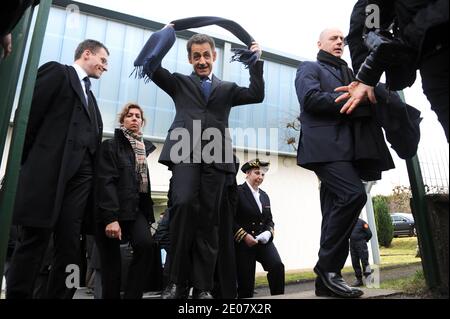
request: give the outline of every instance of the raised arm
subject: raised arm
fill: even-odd
[[[249,67],[250,79],[250,84],[248,88],[244,87],[240,87],[236,85],[233,91],[232,105],[235,106],[249,104],[260,103],[264,100],[265,94],[263,72],[264,62],[259,60],[254,65]],[[258,43],[254,42],[250,50],[253,52],[258,52],[258,56],[261,57],[261,51],[260,47]]]

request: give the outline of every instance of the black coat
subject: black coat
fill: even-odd
[[[115,134],[113,139],[105,140],[101,145],[98,160],[96,191],[97,210],[96,217],[96,221],[106,225],[116,221],[135,220],[139,210],[144,210],[143,212],[149,222],[154,222],[153,203],[151,196],[150,178],[148,178],[149,183],[148,194],[145,198],[145,202],[140,202],[139,183],[135,168],[135,154],[128,140],[120,129],[116,129]],[[144,141],[147,156],[157,148],[149,141]],[[146,175],[149,177],[148,170]]]
[[[177,73],[172,73],[161,67],[153,74],[152,81],[171,96],[175,103],[176,113],[175,118],[170,128],[160,156],[159,162],[165,165],[173,164],[170,154],[173,146],[182,139],[175,135],[175,139],[170,139],[170,133],[177,134],[185,129],[189,132],[189,142],[183,145],[189,146],[190,150],[184,153],[180,161],[193,161],[193,153],[194,149],[202,150],[200,138],[206,128],[216,128],[221,134],[222,151],[228,151],[229,158],[221,157],[221,163],[214,163],[215,167],[226,172],[236,173],[233,158],[231,139],[228,130],[228,119],[232,106],[263,102],[264,96],[263,62],[259,61],[249,68],[250,74],[250,88],[240,87],[235,83],[222,81],[213,75],[210,98],[206,102],[201,92],[200,79],[195,73],[188,76]],[[194,121],[200,121],[199,134],[195,134]]]
[[[363,42],[363,38],[365,22],[365,9],[368,4],[375,4],[379,6],[381,14],[381,19],[380,24],[381,29],[387,29],[395,21],[397,26],[396,31],[396,35],[404,41],[411,49],[411,51],[415,51],[417,56],[416,60],[419,61],[431,49],[439,43],[444,41],[448,46],[448,37],[447,32],[449,16],[449,0],[394,0],[390,1],[380,0],[358,0],[354,7],[351,17],[349,35],[346,37],[350,50],[353,68],[357,72],[364,61],[369,53]],[[419,65],[408,65],[407,67],[415,69]]]
[[[25,12],[30,6],[39,4],[40,0],[7,0],[2,3],[2,9],[0,13],[0,37],[1,37],[11,32],[16,25],[22,17]]]
[[[300,107],[300,121],[301,125],[297,157],[297,164],[306,168],[311,168],[310,164],[343,161],[350,161],[354,163],[361,179],[368,180],[377,180],[381,178],[381,172],[395,167],[384,138],[380,123],[376,122],[376,113],[373,106],[369,105],[360,106],[352,115],[341,114],[340,110],[345,102],[338,103],[333,102],[341,94],[334,92],[335,88],[346,85],[340,71],[326,63],[319,61],[315,62],[302,62],[298,69],[295,84]]]
[[[350,241],[353,242],[358,241],[362,241],[366,242],[370,240],[372,237],[372,233],[370,229],[368,224],[363,220],[359,218],[355,226],[354,227],[350,237]]]
[[[160,220],[156,231],[154,235],[154,239],[158,244],[161,249],[166,249],[164,250],[169,251],[170,245],[170,235],[169,231],[170,219],[170,211],[171,210],[167,209],[164,215],[161,220]]]
[[[14,224],[32,227],[52,227],[58,218],[67,182],[73,177],[80,165],[87,150],[87,143],[92,133],[92,126],[88,111],[85,105],[87,104],[78,75],[73,67],[54,62],[50,62],[41,66],[38,71],[23,149],[22,164],[18,184],[13,221]],[[92,95],[97,115],[98,135],[97,145],[100,145],[103,127],[100,113],[95,99]],[[87,206],[87,211],[92,211],[92,201]]]
[[[354,148],[351,125],[349,117],[345,115],[340,114],[340,109],[343,107],[344,103],[337,104],[333,101],[341,94],[334,92],[334,89],[345,84],[339,72],[331,66],[322,62],[304,62],[299,65],[295,82],[297,94],[300,105],[300,116],[301,130],[299,140],[297,160],[298,165],[303,166],[313,163],[317,163],[339,161],[349,161],[353,160]]]
[[[264,191],[260,189],[260,199],[262,206],[262,214],[251,191],[246,182],[238,186],[238,200],[236,212],[235,223],[233,231],[235,242],[241,242],[245,235],[250,233],[254,238],[265,231],[270,231],[272,234],[270,241],[272,241],[274,236],[274,225],[272,217],[269,196]]]
[[[232,174],[227,174],[225,187],[222,198],[220,219],[219,226],[219,250],[217,260],[215,275],[215,285],[214,290],[217,298],[224,299],[234,299],[237,295],[237,284],[236,261],[233,234],[233,230],[238,200],[238,186],[236,180],[236,176]]]

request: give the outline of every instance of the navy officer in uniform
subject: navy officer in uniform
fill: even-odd
[[[284,272],[284,265],[273,242],[274,234],[274,225],[271,212],[269,195],[258,187],[263,181],[268,170],[269,163],[255,159],[244,164],[241,169],[246,175],[246,182],[238,186],[238,192],[239,196],[235,221],[235,242],[238,284],[238,298],[249,298],[253,297],[255,278],[255,273],[256,261],[260,262],[267,274],[271,295],[277,295],[284,294],[285,281]]]

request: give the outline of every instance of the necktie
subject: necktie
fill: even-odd
[[[90,93],[91,83],[89,77],[86,76],[83,80],[85,84],[85,91],[87,98],[87,105],[90,105]]]
[[[202,93],[206,101],[208,101],[211,91],[211,84],[212,84],[208,77],[202,79],[201,84]]]
[[[98,130],[97,124],[97,120],[95,111],[94,107],[95,108],[91,95],[90,87],[91,89],[91,83],[89,77],[84,77],[83,80],[85,84],[85,88],[87,97],[87,108],[89,112],[91,120],[92,120],[94,124],[96,129]]]

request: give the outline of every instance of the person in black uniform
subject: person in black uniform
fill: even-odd
[[[394,90],[401,90],[414,83],[416,76],[416,70],[420,70],[422,82],[423,91],[443,128],[448,142],[449,116],[449,81],[449,39],[447,35],[449,16],[449,0],[396,0],[392,1],[370,0],[359,0],[355,5],[351,16],[350,29],[347,39],[349,46],[354,70],[358,72],[356,76],[356,81],[345,87],[340,87],[338,91],[347,92],[336,101],[348,100],[341,111],[349,113],[367,99],[375,102],[374,88],[379,81],[382,73],[386,71],[386,82]],[[380,26],[372,26],[365,23],[370,20],[370,10],[366,11],[368,5],[378,5],[380,16]],[[393,35],[385,33],[394,24]],[[375,36],[380,30],[384,32],[384,37]]]
[[[367,242],[372,238],[372,233],[367,223],[363,219],[359,218],[354,228],[350,237],[350,249],[352,264],[355,273],[356,281],[352,286],[359,287],[364,285],[363,278],[363,274],[366,279],[372,273],[369,262],[369,256]]]
[[[271,295],[277,295],[284,294],[285,281],[284,266],[277,250],[273,242],[274,234],[274,225],[271,212],[269,195],[259,188],[264,179],[270,163],[255,159],[244,164],[241,169],[246,175],[246,182],[238,186],[238,201],[236,213],[234,230],[238,286],[238,298],[249,298],[253,297],[255,278],[255,273],[256,261],[260,262],[264,269],[268,272],[267,277],[270,289]]]
[[[142,108],[135,104],[130,103],[125,106],[120,115],[120,128],[115,130],[114,138],[104,141],[101,146],[98,162],[97,186],[96,190],[97,200],[97,226],[96,241],[100,255],[102,278],[102,299],[119,299],[121,286],[121,256],[120,247],[121,241],[130,241],[133,251],[133,255],[128,272],[124,295],[124,299],[137,299],[142,298],[146,281],[149,277],[149,273],[154,243],[151,235],[150,224],[154,222],[153,205],[148,168],[146,157],[155,150],[155,146],[150,142],[143,139],[141,131],[144,121]]]

